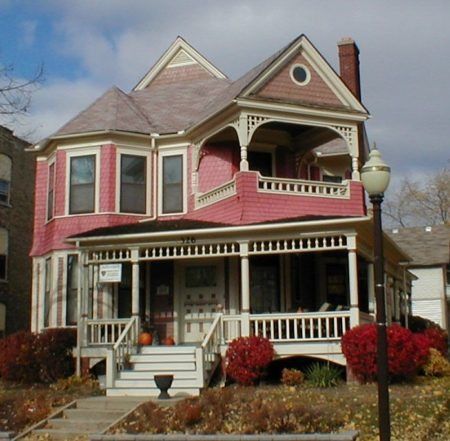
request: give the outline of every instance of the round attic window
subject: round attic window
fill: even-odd
[[[296,64],[291,67],[291,68],[290,72],[292,80],[298,85],[304,86],[304,85],[308,84],[311,78],[311,75],[309,69],[305,66],[300,64]]]

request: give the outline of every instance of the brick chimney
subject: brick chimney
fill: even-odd
[[[361,101],[360,71],[359,70],[359,50],[356,44],[352,38],[346,37],[338,41],[338,48],[340,67],[340,77],[356,97]]]

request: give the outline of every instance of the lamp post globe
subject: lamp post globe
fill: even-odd
[[[383,246],[383,240],[381,216],[381,204],[390,180],[390,168],[381,158],[380,152],[374,147],[369,155],[369,159],[364,165],[361,170],[361,179],[364,187],[368,194],[373,205],[373,231],[374,253],[374,274],[376,305],[377,343],[377,367],[378,401],[379,434],[381,441],[390,441],[391,437],[389,401],[389,387],[387,327],[385,293],[384,261]]]
[[[361,179],[365,189],[370,196],[383,194],[386,190],[390,181],[390,167],[382,160],[380,152],[374,147],[369,154],[369,160],[364,165],[361,170]]]

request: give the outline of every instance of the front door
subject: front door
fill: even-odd
[[[185,342],[198,342],[202,341],[209,329],[218,310],[218,305],[224,305],[224,271],[222,259],[212,259],[207,261],[197,261],[183,262],[180,266],[180,272],[181,278],[180,282],[182,293],[181,300],[180,339]]]

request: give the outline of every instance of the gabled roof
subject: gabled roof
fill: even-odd
[[[317,77],[337,97],[338,103],[333,105],[306,100],[296,99],[291,103],[287,97],[279,98],[279,102],[291,104],[356,113],[367,115],[366,109],[353,95],[341,79],[305,36],[302,35],[271,56],[237,80],[232,82],[183,39],[179,36],[175,41],[132,91],[128,95],[115,87],[111,89],[49,138],[73,134],[110,130],[150,134],[148,133],[169,134],[188,130],[198,125],[240,99],[266,101],[277,100],[275,96],[257,95],[262,87],[277,76],[295,56],[300,54],[317,73]],[[48,140],[36,146],[43,149]]]
[[[405,251],[414,259],[409,266],[411,267],[432,266],[448,264],[450,257],[450,225],[438,225],[429,227],[419,227],[403,228],[387,231],[388,235]]]
[[[88,108],[81,112],[55,133],[59,135],[88,132],[93,132],[103,130],[111,130],[142,133],[150,133],[151,125],[150,121],[145,114],[134,102],[129,96],[118,88],[114,86],[106,92],[95,101]]]

